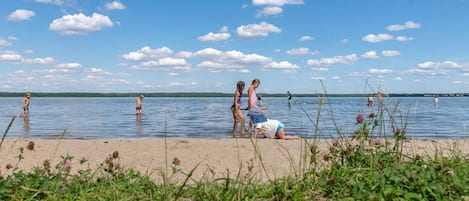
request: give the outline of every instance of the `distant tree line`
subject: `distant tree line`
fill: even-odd
[[[87,92],[31,92],[33,97],[136,97],[143,94],[147,97],[231,97],[234,95],[230,93],[204,92],[182,92],[162,93],[109,93]],[[469,93],[393,93],[391,94],[385,94],[391,97],[424,97],[429,96],[452,97],[462,97],[469,96]],[[316,94],[293,94],[293,97],[366,97],[371,94],[320,94],[314,93]],[[26,92],[0,92],[0,97],[23,97]],[[265,97],[286,97],[286,94],[280,93],[258,93]]]

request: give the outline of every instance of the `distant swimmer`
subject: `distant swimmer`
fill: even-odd
[[[144,95],[143,94],[141,95],[136,99],[135,104],[136,111],[136,115],[141,115],[142,113],[142,102],[144,98]]]
[[[434,105],[437,106],[438,106],[439,102],[439,100],[438,96],[434,96]]]
[[[374,100],[372,96],[370,96],[368,97],[368,101],[367,105],[368,107],[372,107],[374,102]]]
[[[30,114],[29,113],[29,108],[31,95],[29,92],[25,94],[25,97],[23,101],[23,105],[22,103],[23,107],[24,115]]]

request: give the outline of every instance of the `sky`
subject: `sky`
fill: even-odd
[[[465,0],[237,0],[224,1],[214,0],[137,0],[0,0],[0,92],[126,92],[143,93],[174,92],[212,92],[233,93],[239,80],[246,82],[246,91],[254,77],[262,80],[257,93],[329,93],[333,94],[350,93],[373,93],[379,91],[386,93],[469,93],[469,3]]]

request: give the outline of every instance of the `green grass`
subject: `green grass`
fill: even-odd
[[[358,114],[356,121],[357,128],[351,137],[342,134],[340,128],[335,129],[339,137],[331,141],[327,153],[320,155],[317,146],[317,128],[308,139],[303,139],[302,168],[290,161],[296,171],[294,175],[264,180],[249,174],[241,175],[241,171],[230,176],[214,178],[208,177],[194,181],[192,173],[200,167],[196,166],[189,172],[182,171],[179,167],[180,162],[176,157],[161,174],[162,182],[157,183],[148,175],[121,166],[119,162],[120,154],[126,153],[113,152],[96,168],[81,169],[75,174],[70,173],[72,156],[62,156],[62,160],[55,165],[46,160],[41,165],[28,172],[17,169],[21,162],[29,159],[23,157],[23,153],[34,149],[34,142],[30,142],[18,150],[18,162],[14,164],[0,164],[0,200],[469,200],[469,159],[455,148],[447,154],[437,150],[429,156],[403,152],[403,143],[406,138],[406,121],[409,116],[400,111],[397,105],[386,104],[381,107],[378,114]],[[315,118],[307,114],[313,125],[317,125],[320,118],[320,110]],[[183,175],[185,179],[181,180],[173,179],[179,175]],[[82,159],[79,163],[87,163],[86,159]],[[262,156],[258,155],[259,160],[262,164]],[[253,140],[252,145],[259,149]],[[188,143],[182,139],[179,143]]]

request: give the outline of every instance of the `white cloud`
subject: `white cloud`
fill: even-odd
[[[388,69],[379,69],[371,68],[373,69],[369,69],[368,73],[373,74],[389,74],[393,72],[392,70]]]
[[[0,38],[0,46],[11,46],[12,44],[8,41],[2,38]]]
[[[153,49],[148,46],[146,46],[135,52],[131,52],[124,54],[121,56],[124,60],[135,61],[142,61],[146,60],[162,58],[167,57],[173,53],[173,52],[170,48],[166,47],[162,47],[157,49]]]
[[[63,5],[64,2],[61,0],[34,0],[39,3],[50,4],[59,5]]]
[[[19,21],[30,20],[31,18],[32,17],[36,15],[35,12],[29,10],[21,9],[17,9],[17,10],[13,12],[8,16],[7,20],[10,21]]]
[[[0,51],[0,61],[6,61],[11,62],[20,61],[22,58],[23,57],[19,54],[13,51]]]
[[[188,63],[187,63],[185,59],[175,58],[165,57],[167,58],[162,58],[157,60],[153,60],[142,62],[142,67],[146,67],[146,69],[151,68],[165,68],[186,69],[190,68]]]
[[[326,78],[322,77],[313,77],[310,79],[315,80],[326,80]]]
[[[229,39],[231,36],[231,34],[227,32],[228,30],[229,29],[225,26],[221,28],[220,33],[215,33],[209,32],[208,34],[198,37],[198,40],[205,42],[216,42]]]
[[[351,55],[342,56],[338,56],[326,58],[322,58],[319,60],[313,60],[311,59],[307,61],[307,64],[311,66],[319,66],[330,65],[341,64],[345,64],[349,65],[354,63],[354,62],[358,60],[358,58],[356,54],[349,54]]]
[[[399,81],[404,80],[400,77],[395,77],[394,80]]]
[[[338,76],[333,76],[332,79],[335,80],[340,80],[340,77]]]
[[[50,57],[46,57],[44,58],[40,58],[28,59],[24,59],[20,62],[23,64],[50,64],[55,62],[56,61],[52,58]]]
[[[282,30],[274,25],[273,25],[266,22],[262,22],[258,24],[253,24],[243,25],[237,28],[237,32],[240,37],[243,38],[251,38],[262,37],[266,37],[271,33],[278,33]]]
[[[243,73],[246,74],[250,73],[250,70],[248,69],[243,69],[239,70],[239,73]]]
[[[314,38],[315,37],[306,35],[301,37],[300,38],[298,41],[303,42],[303,41],[307,41],[314,40]]]
[[[291,5],[304,4],[303,0],[252,0],[253,4],[257,6],[278,6]]]
[[[412,74],[421,75],[432,75],[430,76],[439,75],[445,75],[449,73],[454,71],[457,75],[461,73],[461,71],[465,71],[469,70],[469,63],[461,63],[450,61],[438,62],[426,61],[428,62],[421,63],[417,65],[417,68],[413,68],[408,70],[408,73]]]
[[[308,48],[304,48],[305,47],[301,48],[298,48],[287,50],[286,54],[287,53],[289,55],[315,55],[319,54],[319,51],[315,50],[317,51],[312,51]]]
[[[283,8],[278,6],[266,6],[268,7],[264,7],[261,11],[258,11],[257,16],[257,17],[268,16],[272,16],[281,15],[279,14],[283,13]]]
[[[279,62],[272,62],[264,66],[268,69],[272,69],[287,70],[292,70],[299,69],[300,67],[296,65],[286,61],[283,61]]]
[[[408,21],[404,24],[399,24],[389,25],[387,28],[388,31],[399,31],[407,29],[416,29],[421,27],[420,23],[417,23],[412,21]]]
[[[349,40],[350,39],[342,39],[340,42],[340,44],[344,45],[347,44],[348,44]]]
[[[312,68],[312,70],[323,72],[325,72],[329,71],[329,68],[325,67],[315,67],[317,68]]]
[[[430,61],[426,62],[418,64],[419,69],[420,68],[427,69],[448,68],[461,68],[466,67],[464,68],[469,68],[469,64],[468,63],[462,64],[455,62],[451,61],[437,62],[433,62]]]
[[[382,50],[382,55],[386,57],[388,57],[399,56],[400,54],[400,52],[399,51],[389,50],[384,50],[383,52]]]
[[[382,34],[376,34],[378,35],[373,34],[369,34],[363,37],[362,40],[367,42],[374,43],[380,42],[388,40],[391,40],[395,38],[392,35],[384,33],[380,33]]]
[[[82,66],[81,64],[77,63],[64,63],[56,65],[57,68],[61,68],[74,69],[81,68]]]
[[[361,55],[362,58],[372,59],[376,59],[379,58],[377,55],[376,51],[369,51]]]
[[[258,65],[263,66],[267,65],[272,62],[271,58],[256,54],[245,54],[239,51],[234,50],[223,52],[219,50],[211,48],[205,48],[194,53],[193,56],[203,59],[203,61],[196,66],[203,68],[226,68],[224,69],[240,68],[251,65]]]
[[[55,20],[49,25],[49,29],[53,31],[57,31],[64,35],[84,35],[90,32],[98,31],[108,27],[112,27],[114,25],[108,16],[105,16],[97,13],[93,13],[92,16],[87,16],[81,13],[77,14],[71,15],[66,15],[61,18]]]
[[[112,3],[108,3],[105,5],[106,9],[111,10],[122,10],[126,8],[121,2],[117,1],[113,1]]]
[[[414,39],[413,37],[402,36],[398,36],[397,35],[396,40],[401,42],[410,41]]]

